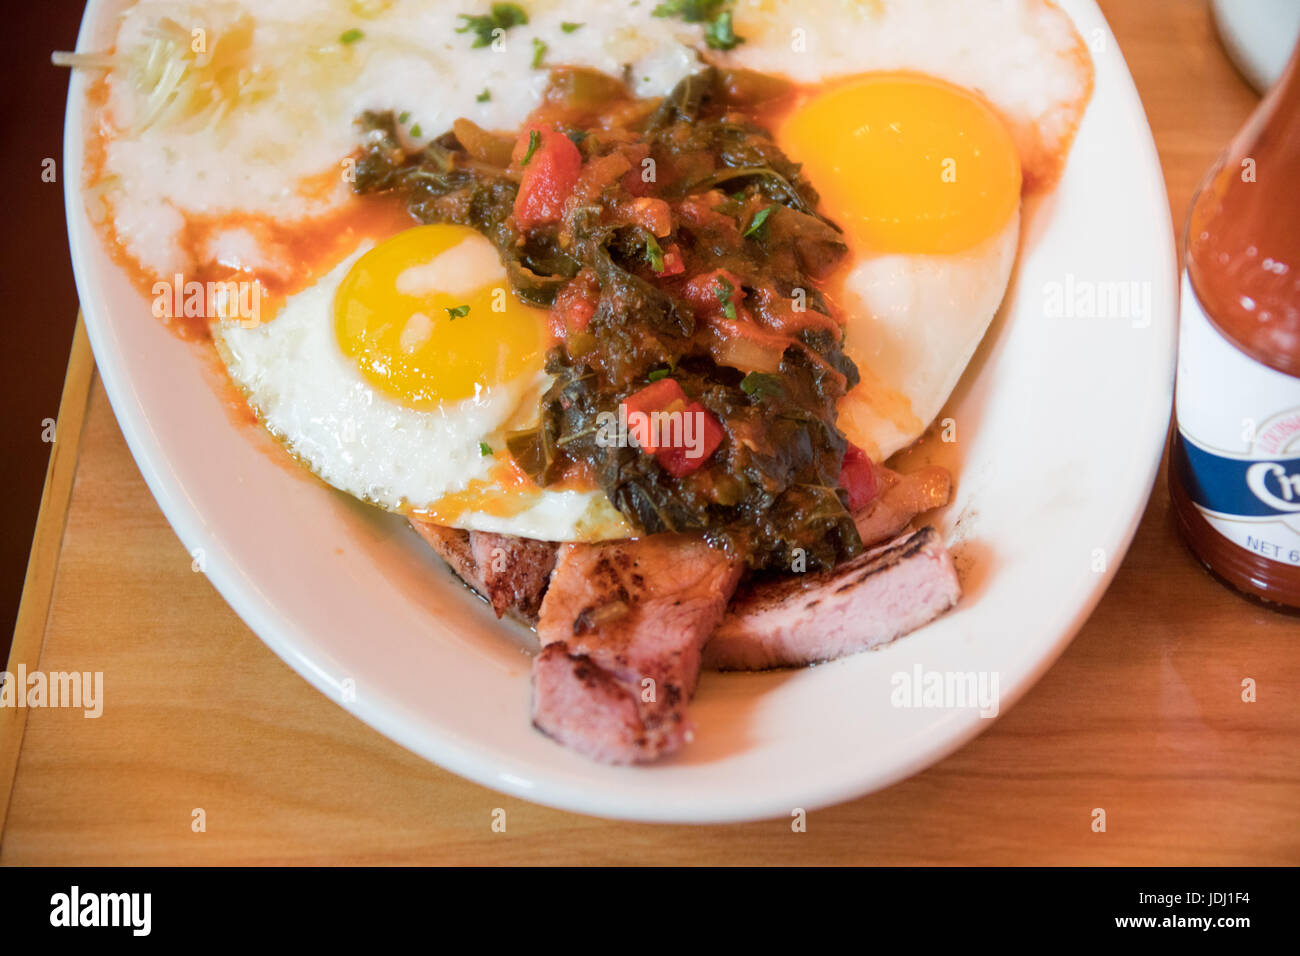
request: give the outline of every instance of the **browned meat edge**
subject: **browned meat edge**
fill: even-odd
[[[539,609],[555,563],[556,547],[554,543],[491,533],[448,528],[411,518],[410,524],[467,585],[491,604],[498,617],[508,615],[531,626],[536,623]]]
[[[737,592],[724,619],[704,649],[704,667],[721,670],[753,670],[804,665],[833,659],[885,644],[927,623],[954,606],[962,594],[955,567],[937,532],[927,525],[832,571],[750,584]]]

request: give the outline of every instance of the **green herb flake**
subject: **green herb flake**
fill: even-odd
[[[342,33],[339,38],[339,42],[346,45],[352,44],[360,40],[364,37],[364,32],[358,28],[351,28]]]
[[[422,136],[422,130],[420,124],[417,123],[411,127],[409,131],[411,136],[415,139],[420,139]]]
[[[664,258],[662,249],[654,235],[646,230],[646,256],[654,272],[658,273],[662,273],[665,267]]]
[[[657,382],[665,378],[671,374],[671,369],[667,368],[652,370],[648,375],[648,380],[651,382]]]
[[[481,456],[486,457],[493,455],[493,449],[485,442],[479,442],[479,448]]]
[[[776,209],[776,205],[772,205],[758,211],[753,217],[749,225],[744,231],[743,235],[746,239],[752,237],[762,239],[765,235],[765,228],[767,221],[770,216]]]
[[[741,390],[749,396],[761,399],[779,395],[783,392],[780,377],[769,373],[749,372],[740,383]]]
[[[545,56],[548,50],[548,44],[537,38],[532,39],[533,51],[533,55],[531,65],[531,69],[539,69],[542,65]]]
[[[411,113],[408,111],[404,111],[399,114],[398,119],[398,124],[405,125],[409,122]]]
[[[745,40],[735,34],[731,10],[726,9],[732,0],[665,0],[652,11],[655,17],[680,17],[684,22],[707,24],[704,37],[708,48],[719,50],[731,50]]]
[[[569,34],[573,33],[582,28],[586,24],[579,22],[561,22],[561,28],[564,33]]]
[[[454,320],[465,316],[470,312],[470,307],[467,303],[456,307],[445,309],[449,316],[450,320]]]
[[[736,320],[738,316],[733,299],[735,288],[729,281],[723,278],[719,278],[715,286],[715,293],[723,308],[724,315],[731,320]]]
[[[658,5],[653,12],[654,16],[663,18],[672,17],[679,17],[688,22],[694,23],[712,21],[719,15],[728,0],[667,0]]]
[[[565,135],[576,145],[580,145],[583,141],[587,139],[589,135],[586,131],[575,129],[570,129],[565,131]]]
[[[484,89],[476,98],[477,102],[482,103],[491,101],[491,93],[489,89]]]
[[[521,166],[527,166],[534,154],[541,144],[541,136],[537,130],[533,129],[529,131],[529,141],[527,150],[521,161]]]
[[[527,14],[517,3],[493,3],[489,15],[457,15],[465,22],[456,29],[456,33],[472,33],[475,38],[470,48],[479,48],[488,46],[493,42],[495,31],[499,29],[503,31],[529,22]]]
[[[745,41],[734,32],[731,11],[726,11],[719,15],[717,19],[711,23],[705,34],[706,45],[712,49],[726,51],[733,49]]]

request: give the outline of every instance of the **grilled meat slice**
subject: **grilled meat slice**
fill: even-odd
[[[543,595],[555,564],[556,544],[549,542],[492,533],[448,528],[411,518],[411,525],[449,565],[462,580],[491,604],[498,617],[508,614],[530,625],[536,622]]]
[[[420,536],[451,568],[463,581],[482,596],[486,598],[486,586],[479,576],[470,546],[470,533],[464,530],[442,526],[414,518],[409,518],[411,526]]]
[[[704,667],[720,670],[751,670],[798,666],[829,660],[883,645],[933,620],[956,604],[962,592],[952,560],[935,529],[927,527],[897,539],[831,571],[753,583],[737,592],[725,617],[704,650]]]
[[[535,726],[561,743],[600,761],[622,764],[645,762],[679,749],[692,735],[685,708],[698,682],[701,648],[721,619],[742,572],[743,560],[711,548],[696,536],[663,534],[630,541],[561,545],[536,628],[544,649],[534,661],[533,716]]]
[[[535,622],[556,560],[557,545],[550,542],[493,533],[470,531],[470,550],[486,590],[486,594],[498,617],[510,612],[531,623]]]

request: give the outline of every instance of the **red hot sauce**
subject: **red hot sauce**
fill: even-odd
[[[1207,176],[1193,204],[1187,227],[1174,434],[1168,479],[1175,511],[1188,545],[1210,569],[1242,592],[1289,607],[1300,607],[1300,49],[1276,85]]]

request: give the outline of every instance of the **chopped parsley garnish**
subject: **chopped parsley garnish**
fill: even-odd
[[[483,103],[491,100],[491,93],[489,89],[484,89],[476,98],[477,102]]]
[[[531,62],[531,66],[534,70],[540,68],[548,49],[548,44],[537,38],[532,39],[533,51],[533,57]]]
[[[489,15],[457,15],[465,23],[456,29],[456,33],[473,33],[475,38],[470,48],[478,48],[490,45],[494,38],[494,32],[499,29],[504,31],[518,25],[523,25],[529,22],[527,14],[517,3],[493,3]]]
[[[422,137],[422,130],[420,124],[417,123],[409,129],[410,134],[413,138],[418,139]]]
[[[753,217],[749,225],[745,230],[743,234],[745,238],[755,237],[756,238],[763,238],[765,234],[764,228],[769,217],[775,210],[777,206],[773,205],[758,211]]]
[[[364,37],[363,31],[358,28],[352,28],[347,30],[340,35],[339,40],[342,44],[349,45],[358,41]]]
[[[737,320],[737,311],[733,299],[735,288],[729,281],[723,278],[719,278],[715,286],[715,293],[723,308],[724,315],[731,320]]]
[[[761,399],[778,395],[784,391],[779,377],[769,373],[749,372],[740,383],[741,390],[749,396]]]
[[[653,15],[657,17],[671,17],[678,16],[687,22],[708,22],[714,20],[730,0],[665,0],[654,9]]]
[[[451,320],[464,317],[469,313],[471,307],[467,304],[445,309]]]
[[[541,137],[537,130],[533,129],[529,131],[529,141],[527,150],[521,161],[521,166],[527,166],[541,142]]]
[[[399,114],[398,119],[398,123],[402,125],[406,125],[409,120],[411,115],[409,111],[404,111]]]
[[[647,230],[646,235],[646,256],[654,272],[659,273],[663,273],[665,266],[663,252],[655,236]]]
[[[705,40],[710,49],[731,50],[745,40],[735,34],[731,11],[727,9],[732,0],[665,0],[654,9],[653,15],[659,17],[679,17],[687,23],[706,23]]]
[[[705,34],[706,45],[712,49],[727,51],[733,49],[744,41],[734,31],[731,11],[726,11],[719,15],[717,19],[711,23]]]
[[[576,145],[580,145],[590,135],[586,131],[575,129],[570,129],[565,131],[565,135]]]
[[[479,445],[481,456],[486,457],[492,455],[493,453],[491,446],[484,442],[480,442]]]
[[[570,34],[582,28],[585,24],[580,22],[562,22],[561,27],[562,31],[567,34]]]
[[[667,368],[652,370],[648,375],[648,380],[651,382],[656,382],[665,378],[671,373],[671,369]]]

